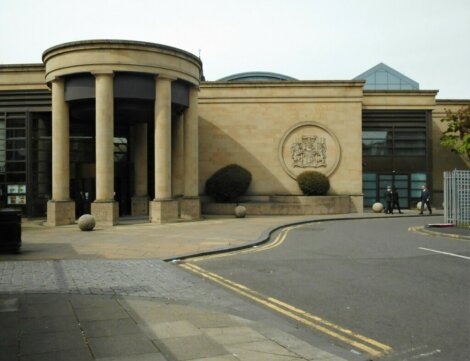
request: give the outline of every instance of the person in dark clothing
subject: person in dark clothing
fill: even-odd
[[[392,189],[392,213],[396,206],[396,209],[398,209],[399,213],[402,214],[401,209],[399,203],[399,194],[395,186],[393,186]]]
[[[385,190],[384,196],[386,203],[385,213],[388,214],[393,214],[392,201],[393,203],[393,195],[392,190],[390,186],[388,186],[386,192]]]
[[[432,210],[430,204],[430,197],[431,195],[429,190],[428,190],[426,185],[424,185],[422,186],[421,197],[421,208],[420,215],[423,215],[424,206],[426,205],[429,211],[430,216],[432,214]]]

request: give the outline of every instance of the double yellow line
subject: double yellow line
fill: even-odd
[[[221,285],[262,305],[286,316],[338,340],[350,345],[374,357],[379,357],[391,351],[391,347],[372,339],[366,337],[302,310],[271,297],[267,297],[245,286],[224,278],[216,274],[190,263],[182,263],[180,266],[203,277]]]
[[[241,284],[234,282],[214,273],[208,271],[191,263],[181,263],[180,266],[203,277],[221,285],[266,307],[271,309],[327,335],[356,348],[374,357],[379,357],[391,351],[391,347],[328,321],[295,307],[274,298],[265,296]],[[281,231],[274,241],[263,246],[250,248],[245,250],[213,255],[199,257],[191,259],[192,262],[243,254],[264,251],[274,248],[282,244],[285,240],[289,231],[302,225],[288,227]]]
[[[300,227],[300,226],[294,226],[288,227],[282,230],[279,234],[274,240],[274,241],[262,246],[255,246],[242,250],[235,251],[210,255],[191,258],[191,261],[194,262],[206,260],[210,259],[227,257],[231,256],[264,251],[274,248],[282,244],[286,238],[289,231],[295,228]]]

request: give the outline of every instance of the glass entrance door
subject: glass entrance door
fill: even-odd
[[[379,198],[384,205],[385,201],[384,195],[388,185],[389,186],[395,187],[399,195],[399,203],[401,208],[409,208],[410,186],[409,188],[410,180],[410,174],[378,174],[377,190],[379,195]]]

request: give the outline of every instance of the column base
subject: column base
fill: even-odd
[[[149,218],[151,223],[160,223],[158,224],[165,223],[175,221],[178,219],[178,200],[154,200],[149,202],[149,206],[150,216]]]
[[[187,198],[183,198],[179,199],[180,215],[181,219],[200,219],[201,217],[201,205],[199,197],[189,197]]]
[[[135,196],[137,197],[132,197],[131,202],[131,215],[134,216],[147,216],[149,213],[149,200],[147,196]]]
[[[75,223],[75,202],[71,200],[69,201],[55,201],[51,200],[47,202],[47,225],[56,227],[54,226],[66,225]]]
[[[91,205],[91,214],[95,217],[96,225],[111,226],[116,225],[118,221],[119,215],[119,206],[118,202],[114,201],[94,201]]]

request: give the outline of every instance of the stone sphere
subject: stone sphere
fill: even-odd
[[[78,220],[78,225],[81,231],[92,231],[94,228],[96,224],[94,216],[89,214],[83,214]]]
[[[378,202],[377,202],[373,204],[372,208],[373,212],[377,213],[381,213],[384,209],[384,207],[382,203]]]
[[[417,210],[421,212],[421,210],[422,202],[420,202],[422,201],[418,202],[416,206]]]
[[[237,219],[238,218],[244,218],[246,215],[246,207],[240,205],[235,207],[234,213]]]

